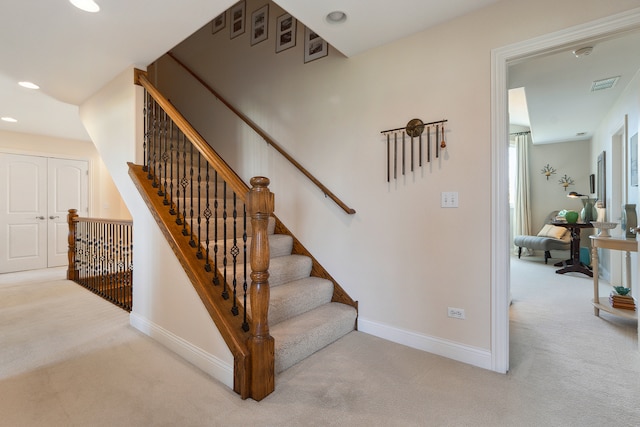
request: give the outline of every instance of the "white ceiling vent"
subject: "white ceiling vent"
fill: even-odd
[[[621,76],[615,76],[617,77],[612,77],[595,81],[593,81],[591,88],[591,92],[613,88],[618,81],[620,77]]]

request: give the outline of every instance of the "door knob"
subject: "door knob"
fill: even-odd
[[[60,217],[58,216],[50,216],[49,219],[53,219],[52,220]]]
[[[40,220],[44,220],[46,218],[43,216],[36,216],[35,218]]]

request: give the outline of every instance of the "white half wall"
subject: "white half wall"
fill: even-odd
[[[102,158],[133,217],[134,229],[134,262],[132,326],[162,343],[231,388],[233,387],[233,357],[156,223],[129,176],[127,162],[134,162],[140,158],[141,136],[140,125],[141,121],[143,92],[142,88],[133,84],[133,68],[128,68],[79,107],[81,119]]]

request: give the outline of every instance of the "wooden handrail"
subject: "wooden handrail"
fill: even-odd
[[[318,187],[326,196],[330,198],[348,214],[356,214],[355,210],[349,207],[324,185],[299,163],[294,159],[281,147],[265,132],[249,118],[231,104],[194,72],[170,52],[166,54],[175,61],[230,110],[253,130],[270,145],[284,157]]]
[[[180,129],[183,133],[192,143],[195,148],[201,153],[204,158],[220,175],[233,191],[243,199],[250,189],[247,185],[215,151],[206,141],[177,110],[153,85],[148,79],[147,73],[141,70],[136,69],[134,75],[134,83],[145,88],[147,91]]]

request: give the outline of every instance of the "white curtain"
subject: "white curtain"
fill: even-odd
[[[515,145],[516,143],[517,161],[516,186],[514,213],[514,235],[532,235],[531,225],[530,192],[528,156],[529,138],[530,133],[524,133],[516,136]],[[522,252],[523,255],[531,255],[532,251],[523,247]],[[514,246],[514,250],[517,252],[518,248]]]

